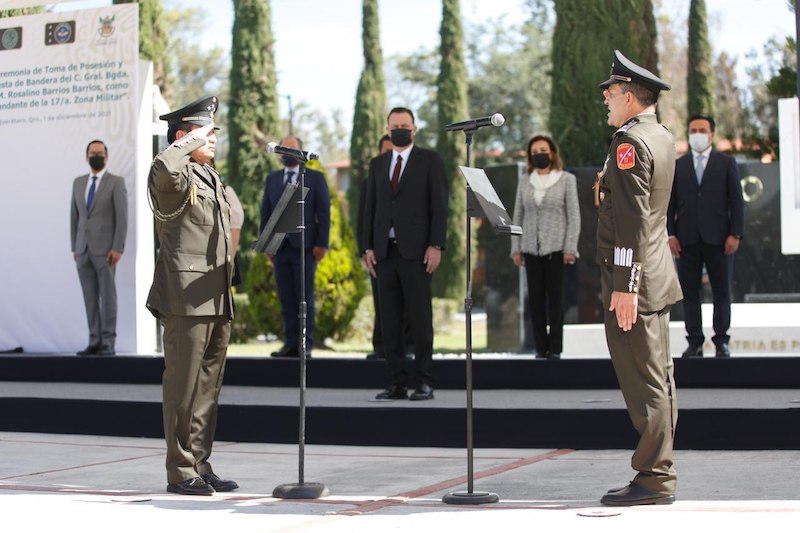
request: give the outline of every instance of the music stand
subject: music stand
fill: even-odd
[[[305,197],[309,191],[305,186],[305,166],[301,163],[298,184],[286,184],[282,194],[254,247],[258,251],[274,255],[282,244],[286,233],[301,233],[300,260],[300,287],[301,299],[298,317],[300,326],[299,341],[300,384],[299,389],[298,482],[278,485],[273,491],[273,497],[287,499],[316,499],[330,494],[329,489],[322,483],[305,482],[304,473],[306,403],[305,399],[306,385],[306,320],[307,314],[305,288]],[[300,207],[298,209],[291,209],[292,204]]]
[[[252,248],[259,253],[275,254],[282,243],[285,235],[289,233],[296,233],[301,231],[300,211],[286,208],[291,205],[296,205],[301,199],[299,184],[287,184],[281,196],[257,241]],[[307,194],[310,189],[303,187],[302,200]]]
[[[467,452],[467,491],[454,491],[443,496],[442,501],[447,504],[462,505],[473,505],[499,502],[499,495],[489,492],[474,492],[473,487],[473,439],[472,332],[471,311],[472,307],[471,260],[471,222],[470,217],[486,217],[497,235],[518,235],[522,233],[520,227],[509,224],[511,220],[483,170],[469,167],[470,159],[470,147],[474,130],[465,130],[467,149],[467,166],[458,166],[466,181],[467,206],[466,221],[466,288],[465,307],[467,348],[466,353]]]

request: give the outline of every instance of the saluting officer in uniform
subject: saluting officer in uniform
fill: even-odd
[[[675,501],[676,473],[673,467],[673,440],[677,415],[677,404],[669,344],[669,308],[682,296],[667,240],[666,215],[672,188],[675,164],[675,152],[672,134],[656,119],[655,110],[659,91],[671,89],[668,84],[615,51],[610,79],[600,84],[608,111],[608,124],[616,128],[599,182],[600,196],[597,237],[597,257],[600,267],[607,342],[617,377],[633,424],[641,438],[630,463],[638,472],[629,485],[609,491],[600,501],[607,505],[667,504]]]
[[[235,482],[221,479],[215,475],[208,460],[211,454],[216,424],[218,403],[231,327],[233,308],[231,291],[232,261],[230,210],[219,175],[210,163],[215,154],[216,136],[213,118],[218,104],[217,97],[203,98],[160,118],[168,122],[169,147],[156,156],[151,168],[148,185],[160,245],[147,307],[164,325],[163,421],[167,448],[166,466],[169,492],[196,495],[210,495],[217,491],[230,491],[239,488]]]

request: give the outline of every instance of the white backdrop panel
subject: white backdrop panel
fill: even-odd
[[[138,5],[130,4],[73,12],[51,13],[0,20],[0,31],[15,30],[20,40],[15,48],[13,36],[2,38],[6,49],[0,48],[0,142],[4,156],[4,209],[0,210],[0,248],[2,252],[2,288],[0,292],[0,350],[21,346],[28,352],[71,352],[86,346],[88,335],[81,290],[71,252],[69,230],[71,188],[74,178],[88,172],[85,153],[88,142],[101,138],[109,148],[109,171],[124,177],[128,191],[129,224],[126,248],[116,274],[119,305],[117,351],[137,352],[137,327],[145,327],[136,309],[138,233],[153,223],[139,217],[137,188],[147,170],[142,168],[139,143],[141,90],[138,55]]]

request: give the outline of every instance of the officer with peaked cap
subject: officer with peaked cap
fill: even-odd
[[[598,182],[601,200],[598,208],[597,257],[601,272],[602,300],[605,310],[605,326],[608,348],[631,420],[641,438],[630,462],[637,473],[629,485],[608,491],[600,501],[607,505],[667,504],[674,502],[677,476],[673,466],[673,440],[677,415],[677,404],[669,342],[669,309],[682,295],[667,242],[666,215],[672,187],[675,163],[675,149],[671,133],[657,121],[655,110],[660,90],[670,90],[669,85],[647,70],[630,61],[620,51],[615,51],[610,79],[600,84],[608,111],[608,124],[617,128]]]
[[[154,158],[149,177],[148,188],[160,246],[156,262],[153,281],[146,305],[164,327],[163,421],[167,448],[166,464],[169,492],[193,495],[210,495],[217,491],[230,491],[239,488],[234,481],[219,479],[208,461],[211,454],[217,418],[218,402],[230,334],[233,309],[231,290],[232,265],[231,261],[230,210],[219,175],[210,164],[215,154],[216,139],[214,117],[219,102],[215,96],[202,98],[176,111],[161,116],[168,124],[168,141],[172,144]]]

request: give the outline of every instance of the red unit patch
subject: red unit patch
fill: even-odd
[[[630,143],[623,143],[618,146],[616,160],[617,158],[617,165],[620,170],[627,170],[635,166],[635,148]]]

